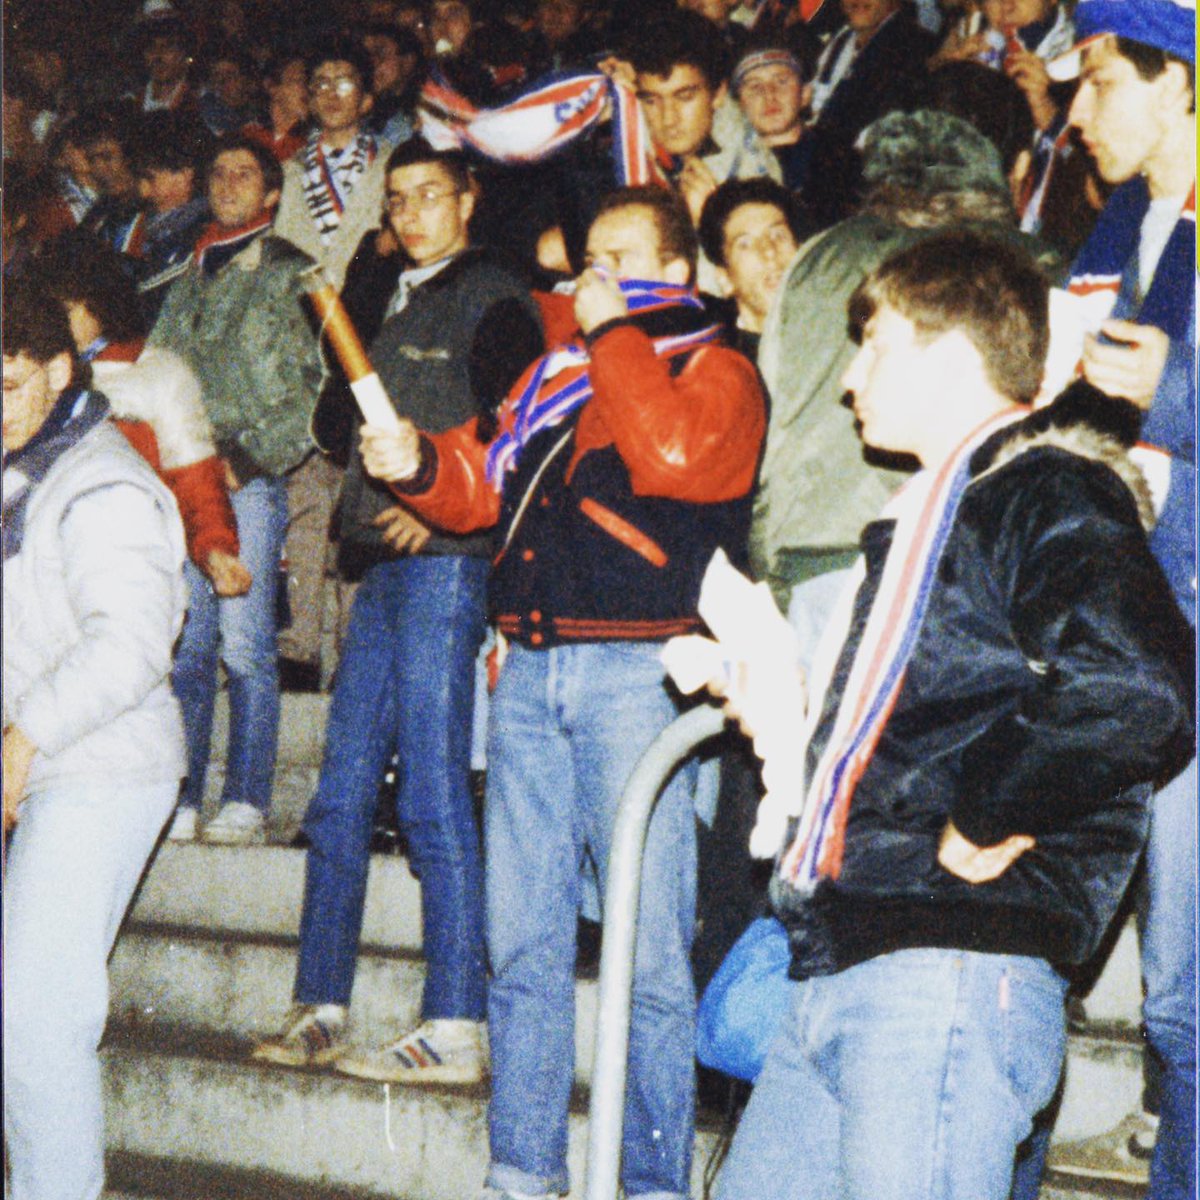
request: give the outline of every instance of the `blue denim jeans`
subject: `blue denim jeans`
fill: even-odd
[[[283,479],[254,478],[231,495],[239,536],[240,558],[254,578],[249,592],[241,597],[218,598],[207,580],[189,560],[184,569],[189,589],[189,609],[176,655],[172,682],[182,709],[188,752],[188,777],[179,802],[195,809],[201,805],[209,756],[217,682],[218,656],[228,671],[230,725],[222,803],[238,801],[252,804],[265,814],[269,810],[277,750],[280,708],[277,656],[277,593],[279,568],[287,523],[286,487]]]
[[[421,882],[424,953],[427,965],[423,1017],[484,1020],[486,1004],[483,872],[469,781],[476,656],[485,634],[487,560],[465,556],[418,556],[377,565],[368,571],[357,592],[335,680],[319,784],[303,825],[309,840],[295,995],[297,1002],[349,1004],[354,978],[368,874],[370,834],[378,790],[392,756],[399,754],[398,817],[408,841],[410,867]]]
[[[736,1135],[717,1189],[721,1200],[1007,1200],[1016,1149],[1056,1087],[1065,1051],[1064,982],[1042,959],[917,948],[879,956],[841,972],[796,983],[793,1008],[771,1048]]]
[[[10,1179],[5,1194],[15,1200],[98,1200],[104,1182],[104,1135],[100,1065],[97,1052],[108,1011],[107,958],[141,873],[177,797],[178,780],[155,783],[114,781],[52,787],[28,796],[7,850],[3,883],[3,987],[4,1135]]]
[[[1197,845],[1197,765],[1194,757],[1184,771],[1153,796],[1146,860],[1147,903],[1141,937],[1141,955],[1145,994],[1143,1013],[1148,1040],[1161,1065],[1160,1124],[1151,1170],[1148,1200],[1194,1200],[1196,1193],[1196,1063],[1197,972],[1196,967],[1197,907],[1196,849]]]
[[[573,1079],[576,936],[581,867],[587,854],[595,864],[603,896],[615,809],[640,754],[678,713],[664,686],[659,644],[594,642],[536,651],[513,645],[503,667],[491,708],[485,824],[489,948],[493,974],[489,1005],[493,1089],[490,1110],[490,1187],[536,1194],[566,1191],[568,1103]],[[689,959],[695,909],[695,820],[692,803],[695,767],[685,764],[664,790],[649,826],[636,950],[622,1177],[626,1197],[686,1197],[693,1136],[695,999]]]

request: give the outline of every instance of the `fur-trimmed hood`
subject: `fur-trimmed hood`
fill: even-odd
[[[1051,447],[1104,464],[1117,475],[1130,491],[1136,504],[1140,523],[1147,533],[1153,529],[1157,519],[1151,489],[1141,469],[1128,452],[1135,439],[1139,416],[1130,404],[1101,396],[1081,393],[1079,389],[1069,389],[1059,399],[1005,430],[993,448],[983,474],[996,470],[1029,450],[1041,447]]]

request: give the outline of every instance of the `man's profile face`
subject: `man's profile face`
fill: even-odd
[[[715,107],[723,94],[723,88],[714,91],[701,70],[690,64],[675,65],[668,77],[644,73],[638,75],[637,84],[638,97],[642,103],[651,135],[655,143],[668,154],[683,157],[696,153],[710,137]]]
[[[1114,38],[1107,37],[1085,48],[1079,86],[1069,111],[1069,123],[1076,127],[1102,178],[1112,184],[1121,183],[1140,173],[1148,157],[1160,139],[1164,129],[1165,114],[1160,103],[1160,84],[1166,79],[1166,71],[1153,81],[1142,80],[1131,62],[1117,52]]]
[[[279,191],[267,190],[261,166],[253,153],[245,148],[222,152],[215,159],[209,175],[208,192],[209,205],[216,221],[223,229],[234,229],[245,225],[258,218],[278,201]]]
[[[845,13],[848,25],[852,28],[861,40],[872,35],[886,19],[899,8],[899,0],[842,0],[843,9]]]
[[[309,77],[309,95],[312,114],[324,133],[338,133],[355,128],[370,109],[372,102],[354,65],[344,61],[329,61],[318,64]]]
[[[384,33],[372,33],[363,37],[362,43],[372,62],[372,87],[376,96],[402,92],[416,65],[414,56],[402,54],[395,39]]]
[[[416,266],[430,265],[466,248],[468,241],[468,223],[474,207],[474,195],[460,190],[452,175],[440,163],[428,162],[396,168],[387,175],[385,201],[389,225]]]
[[[23,351],[15,355],[3,354],[2,446],[5,453],[22,449],[41,428],[61,393],[69,383],[71,374],[71,358],[65,352],[54,357],[47,363],[40,363]]]
[[[925,379],[929,375],[937,344],[921,337],[913,324],[896,310],[884,305],[874,313],[863,328],[860,347],[841,378],[842,386],[852,395],[852,408],[860,424],[860,436],[866,445],[885,451],[908,453],[915,451],[925,399]]]
[[[586,261],[588,267],[600,269],[618,280],[635,279],[687,283],[687,263],[678,258],[666,261],[662,258],[657,224],[652,210],[642,205],[633,204],[610,210],[601,214],[590,227],[587,240]],[[682,266],[682,278],[673,278],[679,273]]]
[[[736,208],[726,221],[724,235],[725,275],[738,305],[750,328],[759,330],[798,246],[784,215],[776,205],[768,203],[746,203]]]
[[[778,137],[799,127],[801,114],[805,100],[803,84],[795,72],[782,64],[771,64],[751,71],[742,82],[737,95],[745,116],[758,134],[766,138]]]

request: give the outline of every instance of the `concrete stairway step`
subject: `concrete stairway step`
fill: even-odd
[[[285,846],[225,847],[166,842],[162,845],[143,882],[131,913],[131,922],[218,933],[297,937],[302,902],[305,852]],[[420,951],[421,941],[419,886],[402,857],[390,855],[373,855],[369,874],[362,944],[385,949]]]
[[[122,934],[111,963],[110,1012],[115,1024],[126,1033],[168,1031],[181,1043],[217,1038],[250,1042],[276,1031],[290,1002],[295,966],[295,942],[282,936],[200,932],[134,923]],[[1065,1141],[1092,1136],[1114,1126],[1137,1104],[1142,1088],[1141,1042],[1130,1030],[1115,1035],[1092,1032],[1072,1035],[1068,1048],[1067,1082],[1054,1139]],[[382,1045],[417,1024],[424,977],[424,962],[413,952],[367,948],[361,955],[352,1000],[352,1040],[363,1045]],[[595,980],[580,979],[576,991],[576,1078],[580,1083],[590,1080],[598,993]]]
[[[211,1165],[202,1162],[167,1159],[147,1155],[115,1152],[106,1156],[107,1187],[100,1200],[404,1200],[370,1191],[305,1183],[292,1177]]]
[[[169,1029],[183,1036],[234,1038],[249,1042],[276,1032],[290,1004],[296,963],[295,940],[271,935],[215,934],[134,922],[122,933],[110,964],[110,1018],[124,1029]],[[367,948],[360,955],[351,1006],[351,1040],[365,1046],[380,1046],[403,1035],[418,1022],[425,974],[424,962],[416,952]],[[597,983],[586,979],[578,982],[576,1006],[576,1074],[580,1082],[590,1078],[597,1002]]]
[[[321,1072],[282,1071],[246,1062],[246,1045],[232,1038],[182,1042],[162,1034],[116,1030],[103,1048],[110,1156],[110,1200],[384,1200],[466,1200],[479,1194],[486,1163],[486,1088],[391,1088]],[[1136,1200],[1143,1190],[1106,1181],[1082,1182],[1050,1177],[1040,1200]],[[577,1092],[570,1122],[571,1200],[581,1197],[586,1133],[583,1092]],[[701,1198],[706,1167],[720,1143],[719,1132],[704,1128],[697,1137],[692,1194]]]
[[[282,1177],[354,1198],[363,1193],[417,1200],[464,1200],[480,1193],[487,1162],[486,1087],[404,1088],[349,1079],[332,1073],[278,1070],[246,1062],[246,1045],[230,1039],[179,1042],[156,1029],[153,1034],[120,1029],[110,1033],[102,1050],[109,1152]],[[571,1110],[569,1159],[575,1200],[582,1196],[586,1119],[583,1094],[577,1094]],[[717,1134],[707,1130],[698,1133],[693,1192],[699,1196],[705,1163],[717,1143]]]
[[[147,875],[133,909],[132,920],[146,924],[213,931],[293,937],[297,936],[304,881],[304,852],[289,846],[220,847],[191,843],[164,843]],[[372,855],[363,934],[363,945],[387,949],[419,951],[421,944],[419,886],[401,855]],[[1136,1029],[1140,1021],[1141,990],[1137,938],[1132,919],[1123,923],[1104,968],[1085,1001],[1088,1020],[1108,1030]]]

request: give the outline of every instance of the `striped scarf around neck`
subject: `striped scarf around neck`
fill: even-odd
[[[563,423],[590,399],[594,391],[590,376],[590,356],[583,342],[573,341],[542,356],[527,372],[526,382],[518,396],[503,408],[500,433],[486,454],[485,476],[498,493],[502,490],[506,476],[515,469],[526,446],[538,433]],[[719,339],[721,326],[709,323],[704,306],[695,288],[643,280],[621,280],[618,285],[628,304],[630,321],[650,336],[656,356],[673,359]]]
[[[330,243],[340,226],[342,216],[356,183],[374,161],[378,148],[375,138],[366,132],[360,132],[351,146],[336,154],[328,154],[322,146],[322,137],[319,129],[310,136],[302,152],[305,203],[323,244]]]

